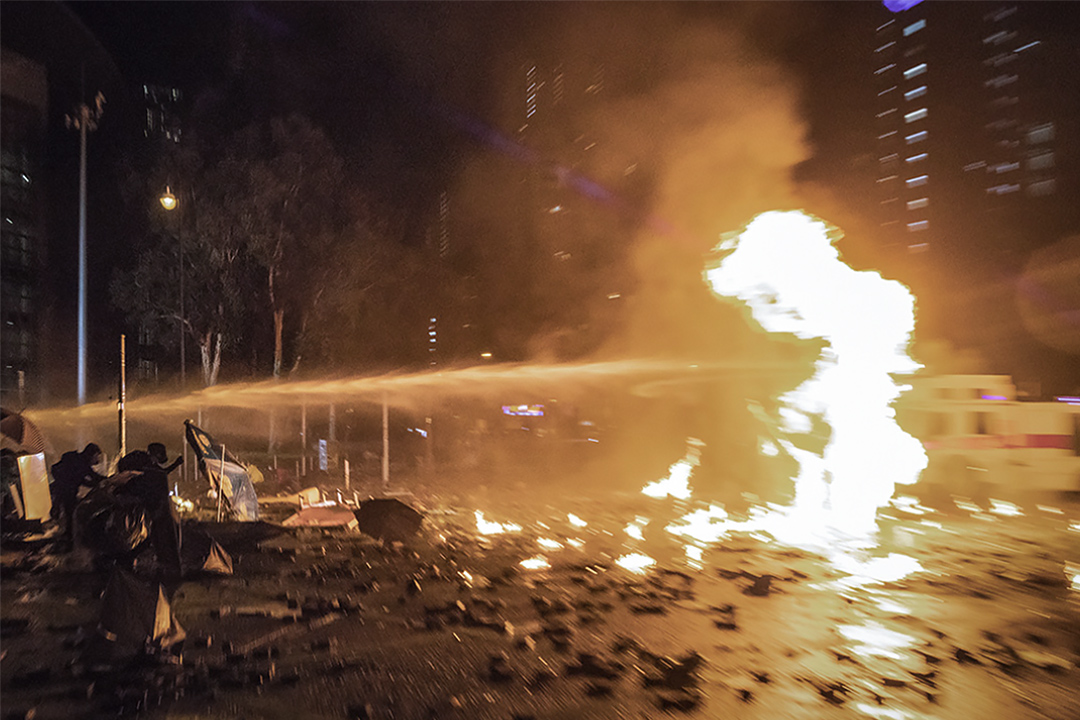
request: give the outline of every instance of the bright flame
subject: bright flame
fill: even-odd
[[[656,561],[652,558],[643,554],[637,553],[622,556],[615,560],[615,564],[632,572],[639,573],[644,573],[646,569],[656,564]]]
[[[798,447],[799,443],[780,441],[783,448],[799,462],[794,504],[787,524],[794,533],[830,529],[858,537],[873,533],[877,509],[888,503],[896,484],[911,484],[925,467],[928,460],[921,443],[898,427],[891,404],[907,386],[898,386],[890,375],[913,372],[921,366],[905,354],[914,328],[914,298],[901,283],[884,279],[876,272],[856,271],[841,260],[825,224],[800,212],[770,212],[757,216],[738,237],[726,239],[719,248],[728,252],[718,266],[707,271],[706,278],[717,295],[739,299],[748,306],[755,321],[768,332],[791,333],[800,338],[826,340],[812,378],[779,398],[782,406],[773,431],[782,438],[814,432],[815,422],[823,420],[832,432],[822,455]]]
[[[679,499],[688,499],[691,494],[689,483],[689,479],[694,467],[699,464],[701,441],[691,438],[687,441],[689,446],[685,457],[670,466],[667,477],[648,484],[642,489],[642,493],[655,498],[673,497]]]
[[[547,569],[551,567],[551,565],[545,557],[541,555],[536,556],[523,560],[519,564],[524,568],[532,570]]]
[[[522,526],[511,523],[500,523],[486,520],[482,512],[478,510],[475,513],[476,524],[479,532],[486,535],[521,531]]]
[[[586,527],[588,523],[577,516],[571,513],[570,512],[567,516],[569,522],[576,527],[582,528]]]

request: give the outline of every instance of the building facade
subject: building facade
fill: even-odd
[[[44,157],[48,104],[47,74],[44,67],[4,48],[1,61],[0,142],[0,194],[2,258],[0,262],[0,322],[0,389],[5,407],[20,408],[37,399],[42,389],[41,326],[44,320],[43,267],[46,262]]]
[[[1071,183],[1060,176],[1075,175],[1075,160],[1067,160],[1062,154],[1063,134],[1071,134],[1069,96],[1076,97],[1060,67],[1072,50],[1053,36],[1047,4],[1008,2],[943,3],[890,0],[881,5],[874,31],[873,69],[876,103],[873,111],[877,172],[874,179],[881,226],[889,242],[912,253],[944,251],[977,252],[1000,262],[1015,262],[1024,252],[1057,240],[1075,220],[1059,200]]]

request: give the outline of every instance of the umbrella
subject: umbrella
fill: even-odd
[[[362,502],[355,512],[361,532],[385,540],[404,540],[416,534],[423,522],[423,515],[407,505],[395,499],[373,499]]]
[[[36,425],[20,414],[12,412],[4,408],[0,408],[0,434],[2,434],[2,447],[18,453],[23,452],[30,454],[46,452],[47,442],[44,435]]]

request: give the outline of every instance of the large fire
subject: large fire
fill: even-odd
[[[892,403],[906,387],[894,383],[893,375],[913,372],[921,366],[905,354],[914,329],[914,298],[901,283],[884,279],[877,272],[856,271],[841,260],[826,224],[800,212],[769,212],[755,218],[741,234],[724,240],[719,248],[725,255],[705,276],[715,294],[745,303],[754,321],[766,331],[825,341],[812,377],[780,398],[779,417],[770,420],[775,441],[762,439],[763,455],[787,454],[798,462],[794,502],[790,508],[772,507],[740,523],[730,522],[720,508],[699,511],[668,530],[713,542],[730,529],[765,530],[778,539],[796,544],[827,545],[838,536],[851,539],[869,538],[876,528],[876,510],[887,504],[897,484],[913,483],[928,461],[921,444],[897,425]],[[800,440],[824,424],[829,428],[829,440],[820,454],[806,448]],[[669,482],[677,477],[680,490],[693,468],[692,455],[673,466]],[[668,484],[652,483],[644,491],[652,496]]]

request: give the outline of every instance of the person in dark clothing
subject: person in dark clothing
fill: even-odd
[[[80,452],[70,451],[63,454],[60,460],[51,467],[53,482],[51,487],[53,503],[53,516],[61,528],[61,544],[70,548],[73,541],[73,521],[80,488],[84,486],[93,488],[106,478],[93,468],[103,460],[103,453],[95,443],[90,443]]]
[[[148,468],[154,468],[162,470],[167,475],[183,463],[183,456],[178,456],[171,464],[165,465],[169,461],[165,444],[155,442],[148,445],[146,450],[135,450],[127,454],[118,462],[117,471],[122,472],[134,470],[138,471]]]
[[[168,473],[182,463],[182,456],[167,467],[162,466],[167,460],[166,447],[160,443],[151,443],[146,451],[137,450],[127,454],[118,463],[118,473],[132,472],[136,474],[115,489],[116,495],[136,497],[145,508],[150,524],[150,540],[159,561],[167,571],[179,575],[181,570],[180,551],[180,528],[170,499]]]

